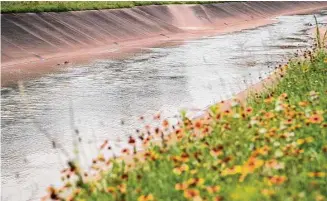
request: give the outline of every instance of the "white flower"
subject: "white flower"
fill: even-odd
[[[311,96],[317,96],[317,93],[314,91],[310,91],[309,94]]]
[[[311,100],[314,100],[319,98],[318,94],[319,95],[318,93],[314,91],[310,91],[309,94]]]
[[[283,162],[281,162],[277,164],[274,168],[278,170],[279,169],[284,169],[285,165]]]
[[[280,146],[280,143],[277,141],[272,144],[276,147]]]
[[[291,136],[292,137],[295,135],[294,132],[287,132],[289,133],[285,133],[286,138],[287,136],[286,140],[289,141],[291,140]]]
[[[233,115],[233,118],[240,118],[240,114],[237,113]]]
[[[238,105],[239,105],[239,103],[237,99],[233,99],[231,103],[231,106],[234,107]]]
[[[278,105],[275,107],[275,111],[282,111],[283,109],[284,108],[280,105]]]
[[[275,154],[274,154],[276,158],[282,157],[284,155],[282,151],[278,149],[278,150],[275,151]]]
[[[278,129],[283,130],[287,128],[287,126],[283,123],[281,121],[280,126],[280,128]]]
[[[305,112],[305,116],[308,117],[312,116],[311,115],[311,109],[307,108],[306,108],[304,112]]]
[[[305,192],[300,192],[298,195],[299,197],[304,198],[306,196]]]
[[[275,106],[282,105],[282,101],[278,99],[275,103]]]
[[[291,132],[287,134],[289,135],[287,136],[291,137],[295,136],[295,133],[293,132]]]
[[[267,130],[265,128],[261,128],[260,130],[259,128],[259,133],[262,134],[266,133]]]
[[[252,126],[258,124],[258,121],[254,119],[251,119],[250,123]]]

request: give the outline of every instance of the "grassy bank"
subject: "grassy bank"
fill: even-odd
[[[64,198],[79,200],[131,200],[148,201],[152,200],[173,201],[190,200],[239,201],[263,201],[267,200],[282,201],[310,200],[315,201],[323,201],[327,199],[327,73],[327,51],[323,48],[318,48],[314,50],[304,52],[299,56],[290,60],[288,64],[281,67],[276,75],[281,79],[274,88],[250,98],[245,106],[236,100],[230,110],[220,111],[219,104],[212,106],[204,118],[193,120],[182,118],[178,126],[173,126],[167,121],[163,119],[161,128],[152,129],[148,127],[138,132],[139,136],[136,140],[131,137],[128,143],[133,147],[137,143],[143,143],[145,147],[153,136],[160,136],[163,140],[160,146],[150,146],[143,154],[136,154],[132,163],[127,164],[117,159],[106,159],[101,153],[93,162],[92,171],[85,174],[71,163],[69,168],[63,172],[63,180],[66,184],[64,188],[60,189],[49,188],[49,197],[58,198],[65,192],[70,192],[70,196]],[[109,143],[105,142],[101,148],[101,152],[110,151]],[[133,155],[133,149],[123,149],[122,153],[126,155]],[[97,177],[90,179],[91,172],[95,173]],[[169,144],[172,140],[177,142]]]
[[[89,10],[108,9],[127,8],[131,8],[137,6],[154,5],[177,4],[202,4],[213,3],[216,1],[205,1],[207,2],[199,1],[68,1],[64,2],[56,1],[10,1],[12,2],[6,1],[1,1],[1,13],[15,13],[38,12],[57,12],[72,11]]]

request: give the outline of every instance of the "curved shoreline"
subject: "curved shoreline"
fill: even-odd
[[[56,71],[58,68],[67,66],[67,62],[75,64],[84,63],[101,58],[120,58],[147,48],[173,41],[182,41],[186,39],[194,39],[204,36],[233,32],[265,25],[272,23],[272,18],[277,16],[312,12],[319,9],[327,8],[327,2],[232,2],[228,3],[201,5],[178,5],[156,6],[143,6],[135,8],[93,11],[78,11],[59,13],[50,13],[2,14],[2,54],[2,69],[1,82],[2,86],[13,84],[18,81],[41,75],[46,72]],[[18,36],[25,36],[27,41],[23,40]],[[99,26],[100,22],[95,21],[100,20],[103,26]],[[85,29],[80,31],[79,27]]]

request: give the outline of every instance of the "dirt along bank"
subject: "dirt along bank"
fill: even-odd
[[[173,41],[191,39],[222,33],[226,33],[273,23],[271,19],[276,16],[289,14],[306,13],[319,9],[327,8],[327,2],[231,2],[227,3],[200,5],[180,5],[150,6],[122,9],[91,11],[78,11],[58,13],[49,12],[43,13],[1,14],[2,42],[1,52],[2,86],[16,83],[18,80],[22,80],[74,64],[89,62],[98,58],[117,58],[141,51],[145,48],[151,47]]]

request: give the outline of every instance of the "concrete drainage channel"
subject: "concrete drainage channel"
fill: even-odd
[[[277,65],[288,59],[283,56],[295,53],[297,47],[305,48],[311,46],[311,37],[301,31],[312,29],[314,20],[312,15],[297,15],[278,17],[276,23],[262,27],[229,34],[206,37],[196,40],[185,41],[180,46],[148,48],[146,53],[119,60],[100,60],[86,65],[72,66],[54,74],[45,74],[40,78],[24,81],[22,87],[9,87],[2,89],[2,123],[2,199],[11,201],[22,200],[36,200],[43,195],[47,186],[51,184],[59,185],[60,171],[65,165],[66,156],[60,151],[59,144],[72,155],[73,132],[71,124],[78,129],[81,140],[79,146],[83,165],[88,166],[97,151],[96,147],[107,139],[113,142],[113,149],[118,151],[123,147],[129,135],[133,135],[139,126],[138,116],[143,115],[151,120],[153,114],[161,111],[163,116],[173,120],[178,111],[184,108],[191,111],[190,115],[196,116],[201,115],[201,110],[209,105],[222,100],[229,99],[235,94],[258,82],[269,75]],[[326,15],[320,14],[317,19],[322,22],[327,20]],[[55,141],[57,146],[55,150],[52,141]],[[18,194],[16,186],[20,186]]]

